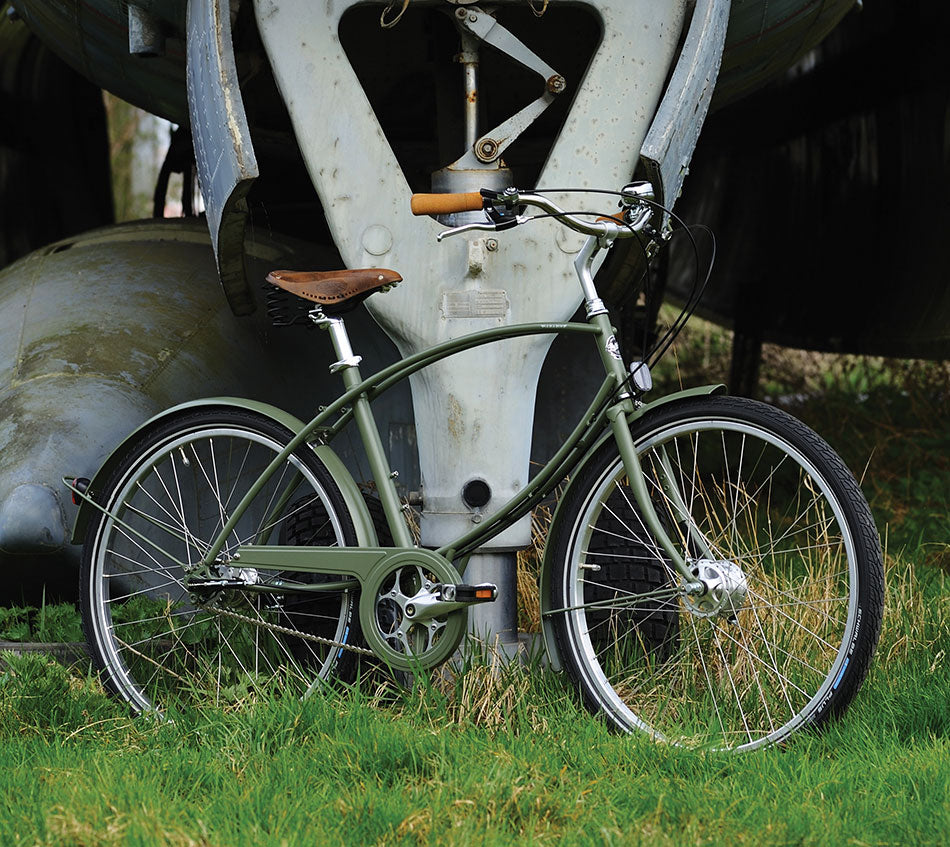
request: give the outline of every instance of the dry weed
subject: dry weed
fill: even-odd
[[[936,596],[928,596],[921,586],[922,566],[898,556],[885,554],[885,609],[880,643],[878,650],[878,661],[886,665],[893,661],[906,661],[914,652],[925,651],[935,652],[950,643],[950,596],[945,589],[946,577],[942,571],[936,577],[944,584]]]
[[[530,633],[539,633],[541,629],[540,576],[546,540],[552,517],[552,511],[550,507],[541,504],[534,512],[531,519],[531,545],[517,553],[517,564],[518,626],[520,631]]]

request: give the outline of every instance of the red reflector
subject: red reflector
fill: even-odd
[[[90,484],[90,480],[86,478],[75,478],[71,480],[71,499],[73,504],[77,506],[81,504],[82,499],[79,495],[86,492]]]

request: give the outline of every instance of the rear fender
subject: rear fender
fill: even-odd
[[[105,460],[90,482],[87,493],[93,500],[107,482],[129,447],[141,435],[176,414],[186,410],[227,408],[251,411],[265,416],[296,433],[304,427],[304,423],[294,415],[271,405],[247,399],[228,397],[218,397],[187,402],[166,410],[144,423],[130,434]],[[323,445],[312,448],[336,482],[353,519],[359,546],[378,546],[378,541],[373,522],[359,487],[343,463],[331,448]],[[83,543],[88,526],[96,507],[84,498],[79,507],[72,534],[72,543],[77,544]]]
[[[554,632],[553,621],[546,615],[550,610],[550,592],[554,559],[554,552],[551,545],[546,542],[542,563],[540,581],[540,601],[542,630],[549,666],[558,673],[564,669]],[[686,398],[721,393],[725,392],[725,386],[718,384],[683,390],[663,397],[639,407],[628,419],[631,424],[655,409],[673,402]],[[561,495],[551,521],[551,527],[555,527],[562,516],[562,508],[580,475],[580,471],[592,458],[606,441],[613,436],[608,430],[588,451],[571,476],[570,480]],[[552,536],[549,530],[548,539]]]

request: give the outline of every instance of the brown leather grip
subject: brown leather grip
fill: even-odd
[[[414,215],[434,215],[470,211],[477,211],[483,209],[483,199],[480,193],[476,192],[468,193],[422,194],[413,194],[411,200],[411,210]]]

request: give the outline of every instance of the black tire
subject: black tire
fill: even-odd
[[[869,508],[853,476],[829,446],[804,424],[772,407],[738,397],[700,397],[675,401],[646,414],[631,429],[655,509],[668,534],[707,589],[706,595],[689,595],[639,515],[614,441],[607,441],[579,472],[549,537],[555,553],[549,601],[562,664],[581,690],[585,704],[623,731],[642,730],[658,740],[704,749],[748,749],[782,741],[798,729],[819,727],[848,706],[865,677],[878,640],[883,608],[883,565],[877,533]]]
[[[591,537],[587,549],[588,557],[600,567],[597,582],[587,585],[585,598],[588,603],[605,603],[619,591],[636,596],[649,595],[670,585],[669,559],[661,552],[624,532],[627,526],[643,524],[636,507],[623,496],[623,491],[619,489],[611,494],[604,505],[599,526],[601,531]],[[678,613],[664,601],[645,599],[634,608],[589,608],[585,615],[595,651],[609,648],[614,630],[636,631],[647,652],[660,658],[667,658],[675,648],[679,632]]]
[[[358,592],[348,590],[318,595],[292,592],[277,594],[238,589],[188,591],[184,582],[257,476],[292,437],[287,429],[265,416],[247,411],[224,408],[186,411],[158,423],[135,439],[96,498],[109,512],[94,514],[87,532],[79,577],[83,624],[92,657],[107,689],[139,711],[165,711],[178,705],[231,701],[274,685],[306,693],[320,680],[353,675],[355,653],[327,642],[359,645]],[[243,542],[352,546],[357,543],[353,521],[333,477],[308,446],[295,451],[258,494],[229,537],[224,554]],[[255,584],[280,581],[284,584],[336,581],[337,577],[240,568],[236,560],[214,574]]]

